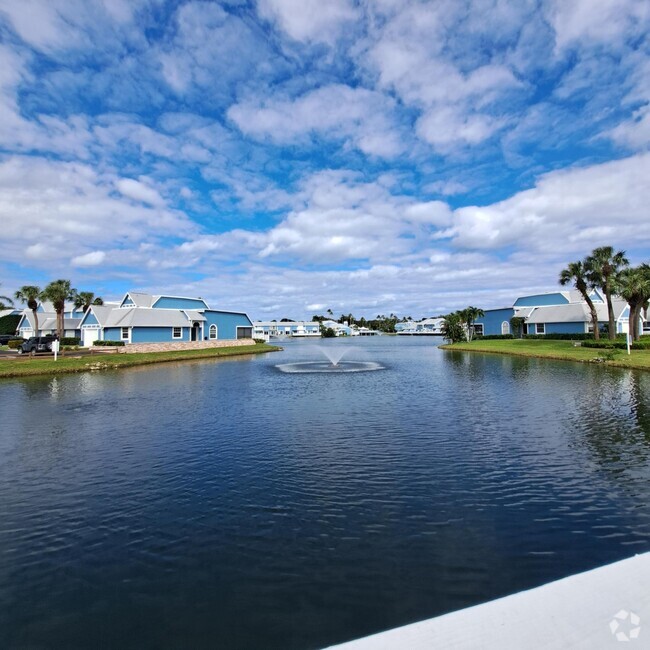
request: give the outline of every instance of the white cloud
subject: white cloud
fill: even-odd
[[[344,29],[359,18],[359,13],[352,0],[328,0],[324,3],[320,0],[258,0],[258,12],[261,17],[275,23],[294,40],[305,42],[313,41],[333,44],[339,37]]]
[[[631,241],[638,245],[647,245],[650,241],[650,230],[647,226],[647,206],[650,202],[650,186],[647,181],[650,174],[650,153],[587,167],[550,172],[541,176],[534,188],[520,192],[505,200],[485,207],[473,206],[457,209],[454,216],[455,243],[459,248],[496,249],[514,246],[520,251],[564,251],[582,256],[592,247],[606,243],[626,247]]]
[[[116,187],[120,193],[124,196],[134,200],[140,202],[153,206],[163,206],[166,202],[155,189],[139,181],[124,178],[116,181]]]
[[[75,267],[88,267],[97,266],[103,263],[106,258],[106,253],[103,251],[91,251],[91,252],[75,257],[71,259],[71,265]]]
[[[255,138],[268,139],[280,143],[295,142],[313,133],[331,139],[343,139],[351,142],[353,146],[368,154],[380,156],[393,156],[402,151],[404,146],[393,116],[394,102],[379,92],[337,84],[321,87],[294,100],[273,98],[268,100],[246,102],[234,105],[228,111],[229,118],[235,122],[242,132]]]

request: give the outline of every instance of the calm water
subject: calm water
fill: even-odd
[[[650,374],[555,362],[440,352],[435,340],[384,338],[319,343],[350,348],[344,359],[382,363],[384,370],[360,374],[284,374],[274,365],[321,358],[313,342],[288,342],[285,352],[248,359],[179,364],[59,378],[0,382],[0,648],[316,648],[464,607],[650,549]]]

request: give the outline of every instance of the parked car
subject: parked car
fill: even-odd
[[[21,354],[37,352],[51,352],[52,343],[57,337],[53,335],[45,335],[47,336],[33,337],[30,338],[18,348],[18,353]]]
[[[1,334],[3,335],[0,335],[0,345],[5,345],[10,341],[15,340],[19,340],[23,341],[25,340],[21,337],[16,335],[5,334]]]

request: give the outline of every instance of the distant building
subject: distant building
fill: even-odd
[[[254,321],[254,337],[268,340],[271,338],[296,337],[308,338],[311,337],[320,337],[320,323],[311,321],[285,321],[281,322],[273,321]]]

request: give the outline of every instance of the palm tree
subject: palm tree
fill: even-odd
[[[91,305],[95,305],[99,306],[103,305],[103,299],[97,295],[97,298],[93,292],[85,292],[75,292],[74,299],[73,297],[75,308],[79,309],[82,308],[85,313],[89,309]]]
[[[7,296],[1,295],[0,296],[0,310],[3,310],[13,306],[13,299]]]
[[[41,294],[41,300],[46,300],[52,302],[57,316],[57,331],[60,341],[63,337],[64,331],[64,313],[66,301],[73,300],[77,292],[72,288],[69,280],[59,279],[48,284]]]
[[[462,312],[457,311],[445,316],[441,329],[444,337],[454,343],[461,342],[465,337],[465,330]]]
[[[642,311],[650,299],[650,266],[647,264],[643,264],[638,267],[625,269],[621,271],[617,279],[617,289],[621,296],[628,302],[629,308],[629,330],[632,340],[639,340],[640,336],[638,325]]]
[[[25,285],[15,292],[15,299],[25,303],[32,312],[34,320],[34,336],[39,336],[38,312],[37,314],[38,303],[41,294],[41,290],[38,286],[32,285]]]
[[[610,340],[616,339],[615,320],[612,299],[613,287],[618,273],[629,264],[624,251],[619,251],[615,253],[611,246],[605,246],[594,249],[589,257],[586,258],[585,263],[590,283],[601,288],[605,294],[608,310],[608,335]]]
[[[559,284],[563,286],[573,283],[574,287],[579,291],[587,304],[590,311],[594,337],[595,341],[599,339],[599,334],[598,315],[594,304],[589,295],[590,286],[588,281],[589,273],[586,262],[580,261],[568,263],[567,267],[560,272],[559,280]]]
[[[466,328],[466,335],[467,341],[471,341],[473,336],[473,327],[476,319],[484,316],[484,311],[479,308],[470,306],[458,312],[461,320]]]

